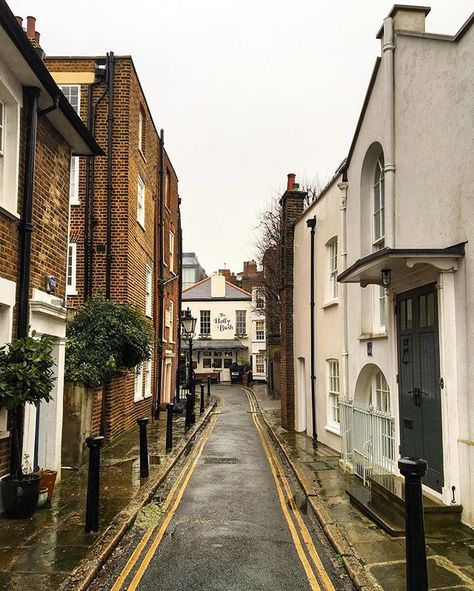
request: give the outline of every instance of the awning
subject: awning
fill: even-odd
[[[197,340],[193,341],[193,351],[212,350],[232,350],[241,351],[249,349],[241,341],[237,340],[224,340],[211,339],[207,340]],[[180,347],[184,350],[188,350],[188,342],[183,340]]]
[[[446,248],[393,249],[388,247],[384,248],[358,260],[338,276],[338,281],[344,283],[358,283],[363,287],[372,284],[382,285],[382,270],[390,270],[392,281],[406,275],[414,266],[425,265],[441,270],[457,270],[457,260],[465,255],[464,243]]]

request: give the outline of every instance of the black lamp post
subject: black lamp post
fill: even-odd
[[[191,311],[188,307],[186,311],[182,311],[181,318],[182,333],[184,338],[188,340],[189,354],[189,363],[188,386],[189,392],[192,396],[192,407],[191,424],[195,423],[195,413],[194,411],[195,399],[193,361],[193,351],[192,347],[194,338],[197,319],[191,315]]]

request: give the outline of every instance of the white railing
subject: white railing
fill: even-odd
[[[342,456],[344,461],[351,464],[356,474],[362,478],[365,486],[368,477],[372,474],[390,474],[394,471],[395,455],[394,420],[390,413],[377,410],[370,406],[366,406],[356,401],[341,399],[340,404],[341,414]]]

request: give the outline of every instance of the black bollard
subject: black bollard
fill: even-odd
[[[86,437],[86,443],[89,449],[89,462],[86,506],[85,529],[85,533],[97,533],[99,530],[99,507],[100,485],[100,450],[104,440],[104,436]]]
[[[211,380],[210,376],[208,376],[207,381],[207,396],[210,396],[211,392]]]
[[[428,591],[428,580],[424,525],[423,501],[421,481],[427,470],[427,462],[422,459],[405,458],[398,460],[398,466],[401,473],[405,478],[405,518],[406,540],[406,591]]]
[[[140,478],[148,478],[149,474],[148,450],[147,441],[147,434],[146,427],[149,421],[147,417],[136,419],[139,426],[140,450]]]
[[[191,425],[192,411],[192,403],[193,397],[191,393],[187,393],[186,396],[186,404],[185,425],[185,429],[189,429]]]
[[[204,413],[205,409],[205,395],[204,391],[205,387],[204,384],[201,383],[200,388],[201,388],[200,403],[200,415],[202,415]]]
[[[173,402],[167,405],[167,415],[166,438],[166,451],[171,451],[173,447],[172,435],[173,429],[173,421],[172,423],[174,406]]]

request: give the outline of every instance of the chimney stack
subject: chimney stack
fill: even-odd
[[[45,54],[40,45],[40,33],[36,31],[36,18],[32,16],[27,16],[26,34],[29,40],[42,60]],[[24,20],[20,17],[16,17],[18,23],[21,27]]]
[[[14,17],[16,18],[17,22],[21,28],[22,26],[23,28],[23,18],[19,16]]]
[[[286,176],[288,177],[287,186],[287,191],[291,191],[293,190],[296,176],[294,173],[290,173]]]
[[[32,16],[27,16],[27,27],[26,32],[27,36],[31,41],[35,39],[35,26],[36,18]]]

